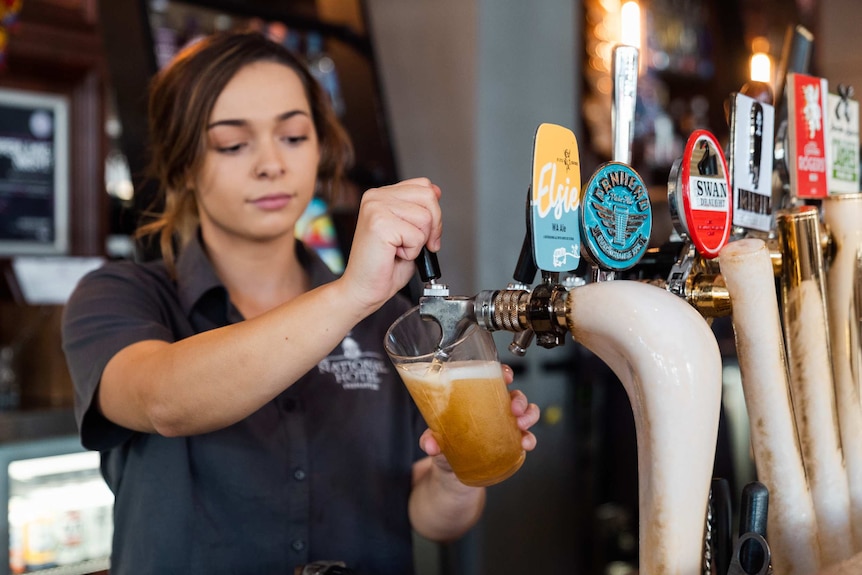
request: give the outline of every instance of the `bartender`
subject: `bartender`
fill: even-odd
[[[347,269],[337,278],[311,250],[295,239],[295,225],[314,195],[337,192],[353,152],[323,90],[290,51],[256,33],[219,33],[185,48],[152,82],[149,98],[152,169],[164,195],[164,212],[138,232],[159,240],[163,258],[152,262],[111,262],[83,278],[66,306],[62,342],[76,390],[76,417],[84,447],[102,452],[102,473],[115,495],[112,574],[294,573],[295,568],[319,561],[338,561],[353,573],[405,575],[413,572],[411,530],[437,542],[458,538],[476,523],[484,509],[485,489],[464,486],[455,477],[382,349],[385,330],[411,303],[397,294],[415,273],[414,260],[424,246],[435,253],[441,245],[440,188],[422,177],[364,192]],[[536,447],[531,429],[540,412],[519,390],[509,392],[526,451]],[[512,371],[504,366],[504,378],[511,384]]]

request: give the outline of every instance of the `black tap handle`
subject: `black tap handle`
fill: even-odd
[[[762,483],[755,481],[746,485],[743,489],[740,510],[740,519],[739,532],[740,536],[746,533],[754,532],[766,539],[768,508],[768,488]],[[740,550],[739,558],[740,564],[747,573],[755,573],[759,571],[765,559],[763,548],[752,541],[746,541]]]
[[[530,204],[531,190],[528,186],[526,198],[526,206],[525,236],[513,276],[513,279],[517,282],[526,285],[531,285],[538,270],[534,259],[532,243],[532,233]]]
[[[524,239],[513,277],[516,282],[526,285],[531,285],[538,270],[533,258],[531,236],[527,232]]]
[[[419,257],[416,260],[416,264],[422,281],[426,284],[441,277],[439,266],[436,253],[432,252],[425,247],[423,247]]]

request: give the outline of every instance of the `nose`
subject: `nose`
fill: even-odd
[[[286,171],[285,164],[278,148],[277,142],[271,141],[261,143],[254,168],[254,173],[257,178],[274,178],[283,175]]]

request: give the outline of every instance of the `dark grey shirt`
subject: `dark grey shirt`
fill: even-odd
[[[111,262],[87,276],[79,283],[66,308],[63,330],[64,349],[76,390],[76,416],[84,446],[102,452],[102,472],[115,497],[112,574],[293,574],[294,566],[317,560],[342,560],[361,574],[402,575],[413,573],[411,533],[407,510],[412,464],[424,455],[418,447],[418,437],[425,425],[381,346],[386,328],[411,304],[399,296],[357,326],[319,365],[247,419],[216,432],[177,438],[134,432],[107,421],[92,404],[104,366],[116,352],[137,341],[153,339],[171,342],[242,320],[197,240],[182,252],[177,264],[178,280],[172,282],[162,263]],[[335,278],[318,257],[296,244],[315,287]],[[322,322],[335,310],[321,309],[319,317]]]

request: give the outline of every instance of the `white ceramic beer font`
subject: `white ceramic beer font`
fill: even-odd
[[[777,219],[778,235],[782,260],[781,304],[794,412],[803,452],[803,459],[817,515],[823,565],[827,566],[846,559],[853,554],[849,485],[841,442],[833,379],[829,324],[827,320],[825,274],[819,211],[817,205],[828,194],[827,161],[829,154],[826,135],[829,118],[826,111],[827,85],[826,79],[791,72],[787,77],[786,94],[788,117],[788,176],[791,199],[796,206],[779,212]]]
[[[862,389],[862,341],[860,333],[862,318],[862,195],[860,191],[860,169],[858,152],[860,145],[859,102],[855,99],[852,87],[838,84],[837,93],[828,94],[826,115],[828,160],[827,175],[828,196],[822,202],[823,219],[829,231],[832,255],[827,266],[826,289],[833,375],[841,440],[848,477],[851,503],[851,519],[855,552],[862,552],[862,401],[859,394]]]
[[[862,334],[859,329],[862,316],[862,219],[862,193],[829,196],[823,205],[825,222],[830,229],[834,252],[827,274],[827,299],[832,362],[840,435],[847,471],[851,505],[851,520],[855,553],[862,551],[862,399],[859,394],[862,389]]]
[[[750,425],[751,442],[758,480],[768,488],[770,494],[767,533],[775,572],[787,575],[809,575],[817,572],[820,562],[817,521],[804,467],[790,400],[787,367],[771,254],[767,246],[762,239],[749,238],[731,242],[720,251],[721,271],[733,304],[733,325],[736,337],[736,348]]]
[[[707,505],[717,437],[721,394],[721,360],[716,339],[703,317],[684,301],[661,288],[641,282],[618,280],[573,287],[544,280],[531,290],[488,290],[471,297],[422,297],[419,312],[427,319],[437,321],[442,329],[441,344],[455,339],[467,320],[489,331],[502,330],[518,333],[532,329],[543,348],[563,344],[567,334],[605,361],[622,383],[631,402],[637,434],[639,513],[639,571],[645,575],[700,575],[702,571]],[[596,264],[606,263],[610,269],[626,269],[636,264],[645,249],[651,227],[651,210],[644,183],[628,165],[611,161],[594,173],[581,198],[580,238]],[[554,193],[546,197],[535,192],[544,188],[533,180],[534,197],[541,205],[530,205],[532,243],[538,268],[546,272],[566,268],[572,246],[555,244],[554,213],[566,214],[565,201],[572,201],[558,178],[572,158],[568,137],[547,140],[559,148],[542,152],[545,134],[564,134],[566,129],[541,126],[536,135],[533,175],[552,172],[547,159],[557,168],[557,185],[547,189]],[[550,220],[540,221],[541,213]]]

